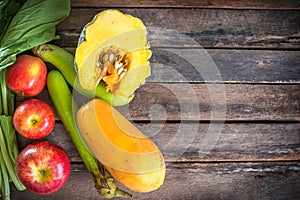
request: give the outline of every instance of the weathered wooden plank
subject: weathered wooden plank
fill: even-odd
[[[281,51],[259,50],[239,50],[217,49],[203,49],[187,48],[183,49],[156,48],[152,48],[153,54],[152,58],[150,60],[152,68],[152,76],[148,77],[148,82],[193,82],[202,83],[204,82],[219,83],[299,83],[300,79],[300,51]]]
[[[283,51],[269,50],[221,49],[187,48],[158,48],[152,47],[152,57],[150,58],[151,66],[151,76],[147,78],[147,82],[186,83],[260,83],[300,83],[300,51]],[[75,52],[75,48],[67,48],[65,49],[74,54]]]
[[[265,85],[233,84],[179,84],[157,83],[151,83],[141,86],[136,92],[134,100],[128,105],[117,108],[130,119],[138,121],[149,120],[157,120],[161,121],[168,120],[188,120],[221,121],[226,120],[230,121],[243,120],[241,121],[253,120],[300,121],[300,85]],[[48,102],[54,110],[54,107],[46,89],[41,94],[36,97]],[[73,95],[79,104],[86,102],[86,98],[82,99],[79,95]],[[24,98],[16,97],[17,105],[24,100]]]
[[[201,123],[195,122],[183,123],[137,123],[135,124],[140,130],[154,141],[160,148],[167,162],[181,161],[188,162],[229,162],[233,161],[237,162],[252,161],[289,161],[300,160],[300,140],[299,136],[300,124],[290,123],[286,124],[278,123],[279,124],[251,123],[226,124],[218,123]],[[82,162],[68,134],[61,123],[56,123],[54,131],[48,136],[43,139],[62,146],[68,153],[72,162]],[[32,141],[19,136],[18,138],[20,149],[22,149]]]
[[[299,101],[300,97],[300,85],[262,85],[230,84],[226,85],[214,84],[171,84],[160,83],[156,84],[148,84],[143,86],[136,92],[136,96],[127,110],[133,120],[223,120],[277,120],[290,121],[300,120],[300,105]]]
[[[300,117],[299,51],[300,47],[300,2],[295,0],[229,1],[212,0],[208,1],[129,0],[125,2],[108,0],[96,1],[72,0],[71,16],[58,27],[58,33],[62,37],[56,43],[62,46],[74,48],[82,28],[99,11],[109,8],[116,8],[142,19],[148,28],[149,38],[153,53],[151,60],[153,64],[152,75],[136,93],[136,97],[130,105],[118,108],[127,118],[133,120],[139,128],[158,144],[165,156],[167,163],[167,172],[165,184],[155,192],[143,194],[134,193],[134,199],[290,199],[298,199],[300,184],[300,145],[299,141]],[[72,159],[72,173],[66,186],[54,194],[47,196],[36,195],[28,191],[18,192],[12,187],[12,199],[81,199],[102,199],[97,193],[91,178],[82,163],[71,140],[57,116],[57,123],[54,131],[43,140],[48,140],[65,148]],[[46,90],[36,97],[45,100],[54,108]],[[23,149],[28,143],[35,142],[18,136],[19,145]],[[202,47],[206,48],[207,58],[197,51]],[[200,72],[194,63],[201,62]],[[17,97],[17,104],[25,99]],[[248,48],[257,50],[245,50]]]
[[[120,9],[124,12],[140,18],[148,28],[150,45],[154,47],[187,46],[196,46],[226,48],[290,48],[292,49],[299,48],[300,40],[299,36],[300,30],[300,11],[268,10],[234,10],[212,9]],[[79,8],[77,9],[72,9],[69,17],[58,26],[58,33],[61,37],[61,40],[57,41],[58,45],[73,47],[77,45],[77,41],[80,33],[85,24],[92,20],[93,16],[104,8],[91,9]]]
[[[203,1],[193,0],[186,1],[178,0],[127,0],[124,5],[124,1],[118,0],[110,1],[112,0],[104,0],[100,1],[96,0],[88,0],[90,1],[82,0],[72,0],[71,3],[72,7],[132,7],[150,7],[148,8],[158,7],[167,8],[165,7],[184,8],[212,8],[235,9],[293,9],[300,9],[300,5],[299,1],[295,0],[287,0],[289,1],[281,0],[274,1],[268,0],[255,1],[253,0],[238,0],[240,1],[230,0],[225,1],[219,0],[207,0]]]
[[[133,193],[133,199],[201,199],[205,200],[216,199],[237,199],[241,200],[252,199],[285,199],[294,200],[298,199],[300,183],[300,168],[299,163],[276,163],[235,163],[213,164],[171,164],[167,166],[166,178],[163,186],[154,192],[146,193]],[[102,199],[97,192],[91,178],[89,173],[84,169],[82,165],[73,165],[71,175],[63,188],[53,194],[41,196],[27,191],[19,192],[12,186],[12,192],[11,199],[14,200],[22,199],[27,200],[48,200],[67,199],[78,200],[87,199],[91,200]]]

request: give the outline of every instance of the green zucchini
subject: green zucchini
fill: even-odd
[[[74,117],[78,109],[75,101],[72,96],[71,92],[65,79],[61,73],[57,70],[53,70],[48,73],[47,80],[47,85],[48,91],[53,103],[60,118],[65,128],[69,134],[80,156],[89,172],[91,173],[94,180],[95,186],[100,194],[107,198],[111,198],[117,196],[131,198],[131,194],[129,194],[119,189],[110,174],[105,170],[103,166],[90,152],[82,138],[78,128]]]
[[[131,102],[134,98],[134,94],[127,98],[122,97],[113,95],[111,92],[106,91],[106,87],[104,82],[100,82],[95,91],[91,90],[87,90],[81,87],[77,77],[77,74],[74,67],[74,55],[62,48],[55,45],[49,44],[42,44],[32,49],[33,53],[38,56],[46,62],[48,62],[55,66],[63,75],[68,83],[76,90],[81,94],[86,96],[90,98],[100,98],[107,102],[113,106],[122,106],[127,104]]]

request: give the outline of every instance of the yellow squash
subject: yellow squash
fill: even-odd
[[[126,98],[130,97],[139,86],[144,83],[146,78],[151,75],[150,69],[149,58],[151,57],[151,53],[147,39],[147,30],[141,20],[130,15],[124,14],[117,10],[109,9],[96,14],[92,21],[85,26],[81,34],[75,54],[75,67],[76,67],[80,83],[83,88],[89,90],[94,90],[101,80],[106,84],[106,90],[116,96],[121,96]]]
[[[77,113],[77,120],[78,126],[83,138],[93,154],[105,167],[115,179],[125,186],[134,191],[141,192],[149,192],[157,189],[163,184],[165,176],[165,164],[163,156],[160,150],[156,144],[142,133],[129,121],[114,108],[102,100],[96,98],[81,107]]]

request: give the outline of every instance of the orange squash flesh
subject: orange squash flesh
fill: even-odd
[[[115,179],[125,186],[134,191],[141,192],[149,192],[157,189],[163,184],[165,176],[165,164],[163,156],[158,146],[141,132],[129,121],[115,109],[107,103],[99,99],[94,99],[81,107],[77,113],[77,120],[78,126],[83,138],[94,155],[106,168]]]

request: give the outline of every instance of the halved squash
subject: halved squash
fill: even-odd
[[[123,185],[134,191],[141,192],[149,192],[158,189],[164,182],[166,168],[164,159],[162,153],[159,148],[151,139],[147,137],[141,132],[120,113],[106,102],[100,99],[95,98],[84,105],[77,111],[77,124],[83,138],[90,150],[94,155],[105,167],[111,175]]]
[[[81,34],[75,54],[75,65],[79,77],[79,81],[82,87],[88,90],[94,90],[100,81],[105,81],[107,92],[110,92],[117,96],[130,97],[141,84],[145,83],[145,79],[151,75],[149,59],[151,55],[150,47],[147,41],[147,32],[146,28],[141,20],[130,15],[124,14],[117,10],[105,10],[96,15],[92,21],[85,26]]]

